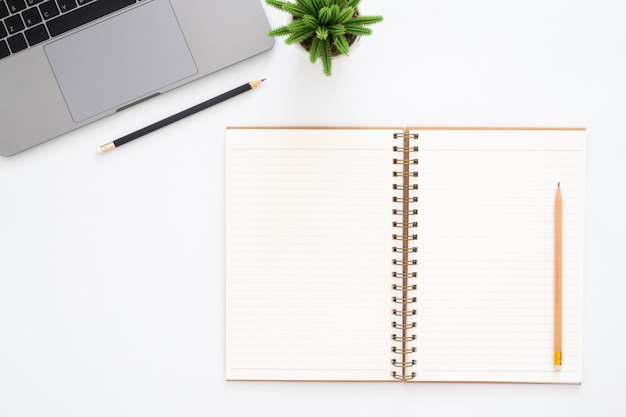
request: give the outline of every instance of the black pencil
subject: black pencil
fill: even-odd
[[[113,141],[99,147],[98,150],[99,153],[105,153],[131,141],[164,127],[212,106],[240,94],[250,90],[254,88],[266,79],[260,80],[249,82],[222,94],[164,119]]]

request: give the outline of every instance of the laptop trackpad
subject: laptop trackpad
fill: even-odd
[[[115,109],[156,92],[163,87],[195,74],[197,69],[170,4],[168,0],[154,0],[45,46],[47,56],[74,121],[80,122],[105,111]]]

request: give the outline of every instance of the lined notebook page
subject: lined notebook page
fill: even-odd
[[[392,185],[393,134],[402,130],[252,129],[230,129],[226,132],[226,154],[226,379],[275,380],[383,380],[391,378],[390,336]]]
[[[582,300],[585,131],[523,130],[416,130],[419,134],[418,248],[418,300],[416,372],[420,381],[439,381],[580,382],[582,377]],[[563,196],[563,363],[562,371],[556,372],[553,365],[554,271],[554,201],[559,181]]]

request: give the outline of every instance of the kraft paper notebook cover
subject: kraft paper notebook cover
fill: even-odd
[[[388,381],[453,381],[555,383],[580,383],[582,379],[582,291],[586,130],[582,129],[525,128],[232,128],[226,131],[226,380]],[[555,289],[555,198],[558,183],[562,196],[562,292]],[[562,296],[562,368],[554,369],[556,293]]]

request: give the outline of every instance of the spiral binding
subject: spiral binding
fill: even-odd
[[[398,153],[398,157],[393,160],[394,165],[398,166],[399,170],[394,170],[393,176],[401,179],[401,183],[392,185],[395,193],[392,202],[398,205],[391,213],[398,218],[391,224],[402,232],[391,235],[395,243],[392,249],[393,253],[399,256],[391,261],[394,269],[392,273],[392,289],[395,294],[392,298],[392,303],[398,307],[392,309],[393,320],[391,326],[394,331],[391,336],[392,342],[391,350],[395,357],[391,361],[392,365],[399,369],[392,372],[392,378],[405,381],[415,378],[415,372],[411,372],[411,368],[417,363],[413,357],[417,350],[411,343],[417,339],[414,331],[416,327],[415,317],[418,312],[413,308],[417,301],[417,297],[413,295],[418,286],[412,282],[417,276],[415,269],[418,260],[411,258],[411,254],[418,252],[415,243],[418,235],[414,232],[418,225],[417,217],[418,211],[415,205],[418,201],[418,197],[411,195],[411,191],[419,189],[415,181],[418,176],[417,166],[419,161],[414,155],[419,151],[417,144],[418,134],[394,134],[394,140],[402,141],[399,145],[393,146],[393,151]]]

